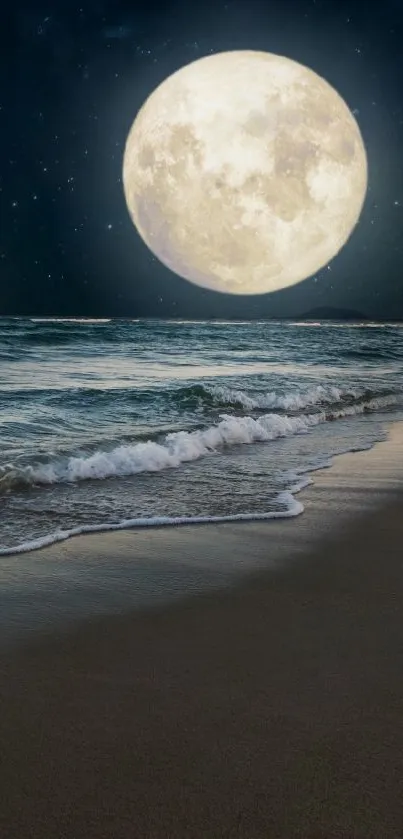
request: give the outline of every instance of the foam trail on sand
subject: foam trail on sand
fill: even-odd
[[[65,531],[60,530],[41,538],[12,547],[0,549],[0,556],[4,556],[24,553],[34,551],[68,539],[74,536],[85,534],[135,528],[206,524],[217,523],[258,521],[279,518],[288,518],[298,516],[303,512],[304,508],[301,502],[297,501],[289,491],[280,492],[274,503],[289,505],[285,510],[271,511],[264,513],[245,513],[222,516],[165,517],[140,518],[126,519],[120,522],[102,525],[89,525],[77,527]]]

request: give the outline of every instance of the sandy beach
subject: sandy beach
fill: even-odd
[[[401,603],[403,591],[403,519],[402,515],[403,441],[402,425],[393,425],[388,440],[369,451],[337,457],[332,468],[313,475],[315,484],[300,494],[306,513],[292,520],[142,532],[131,531],[78,538],[23,559],[19,570],[59,562],[89,562],[90,557],[148,558],[150,562],[178,559],[179,572],[186,559],[198,569],[221,557],[223,571],[206,590],[147,609],[127,611],[128,600],[113,614],[66,620],[65,628],[38,631],[22,644],[1,653],[0,778],[0,831],[8,839],[82,839],[233,837],[276,839],[370,839],[400,839],[403,834],[403,644]],[[249,574],[226,575],[225,556],[232,552],[233,565]],[[10,557],[3,565],[2,577],[10,579],[12,566]]]

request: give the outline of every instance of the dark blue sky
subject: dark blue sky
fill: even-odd
[[[0,314],[60,314],[197,317],[258,317],[295,315],[315,306],[333,306],[358,309],[376,318],[403,318],[403,86],[403,2],[387,0],[373,4],[356,0],[207,0],[203,3],[105,0],[51,0],[15,2],[9,7],[0,30]],[[152,257],[133,227],[126,210],[121,181],[122,156],[127,133],[140,106],[157,85],[182,65],[209,53],[231,49],[261,49],[289,56],[323,75],[339,92],[356,114],[367,148],[369,163],[369,189],[362,217],[350,241],[329,267],[294,288],[272,295],[237,298],[201,290],[176,277]]]

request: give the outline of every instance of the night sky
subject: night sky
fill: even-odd
[[[0,31],[0,315],[44,314],[135,317],[291,317],[319,305],[358,309],[372,318],[403,318],[403,0],[379,0],[375,3],[339,0],[259,0],[154,1],[56,0],[7,3]],[[125,140],[134,118],[146,98],[167,76],[195,58],[230,49],[258,49],[285,55],[312,68],[334,86],[356,115],[368,151],[369,189],[359,225],[340,254],[316,276],[288,290],[265,296],[232,297],[195,287],[170,272],[153,257],[136,232],[125,206],[121,176]]]

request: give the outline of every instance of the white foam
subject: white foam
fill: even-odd
[[[80,318],[68,317],[64,318],[60,317],[45,317],[41,318],[30,318],[31,322],[36,323],[82,323],[87,324],[107,323],[111,322],[111,319],[99,318],[100,319],[92,318]]]
[[[225,386],[213,385],[203,387],[215,399],[221,403],[240,404],[247,410],[260,409],[302,410],[312,406],[338,403],[347,398],[357,399],[364,396],[363,391],[354,388],[344,389],[333,386],[326,386],[318,385],[303,391],[295,391],[284,395],[271,391],[251,397],[241,390],[232,389]]]
[[[287,326],[304,327],[320,327],[322,326],[322,322],[309,321],[307,322],[302,321],[300,322],[291,322],[287,323]]]
[[[288,505],[285,510],[274,510],[263,513],[244,513],[222,516],[165,517],[139,518],[125,519],[118,523],[80,526],[67,530],[58,530],[52,534],[12,547],[0,549],[0,556],[20,554],[37,550],[68,539],[74,536],[92,533],[138,528],[205,524],[218,523],[258,521],[282,518],[288,518],[300,515],[304,509],[303,505],[293,497],[290,491],[283,491],[277,496],[275,503]]]

